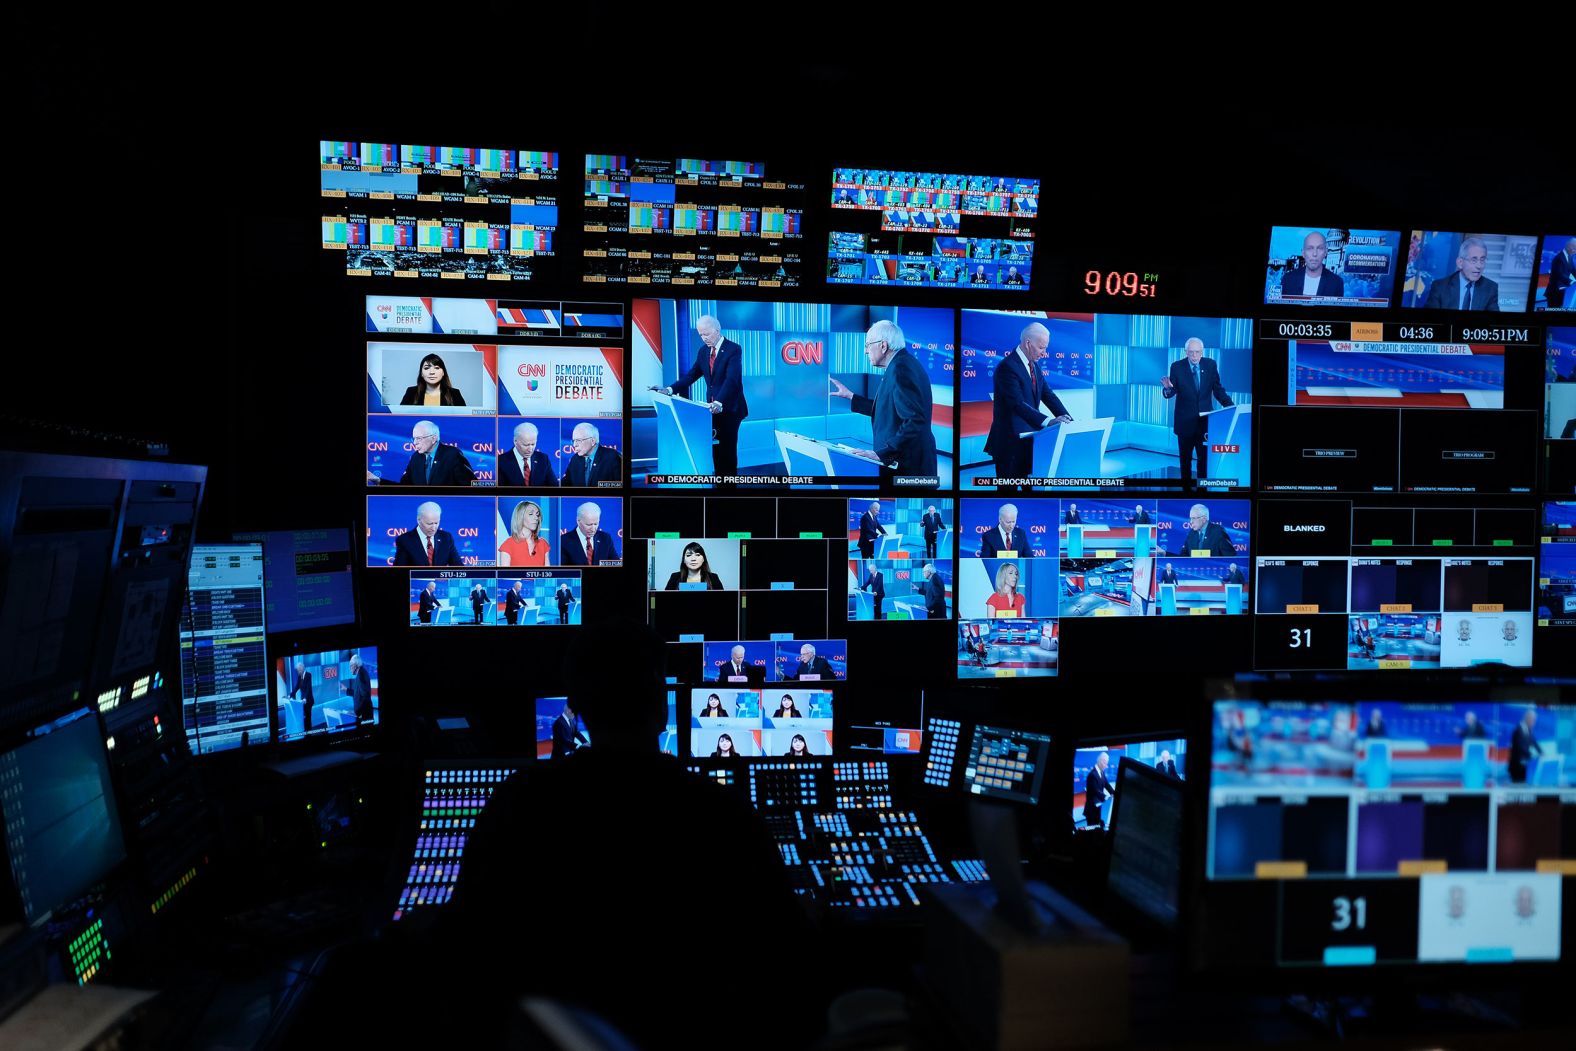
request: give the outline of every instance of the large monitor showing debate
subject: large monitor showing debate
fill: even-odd
[[[923,307],[888,307],[776,302],[636,299],[632,305],[631,480],[638,486],[703,487],[729,483],[747,486],[951,488],[955,396],[953,310]]]

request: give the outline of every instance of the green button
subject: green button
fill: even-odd
[[[1510,539],[1496,539],[1492,542],[1495,547],[1509,547],[1514,546],[1514,541]]]
[[[682,535],[676,531],[660,531],[655,533],[655,539],[679,539]]]
[[[824,534],[819,531],[801,531],[798,538],[805,539],[810,539],[819,540],[824,539]]]
[[[751,532],[747,531],[730,531],[728,534],[728,539],[748,539],[752,538]]]
[[[1449,539],[1434,539],[1432,542],[1433,546],[1453,546],[1453,540]]]
[[[1374,539],[1370,541],[1372,546],[1393,546],[1394,542],[1393,539]]]

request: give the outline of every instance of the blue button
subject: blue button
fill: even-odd
[[[1323,961],[1326,966],[1356,966],[1375,965],[1377,957],[1376,946],[1338,946],[1325,948]]]
[[[1514,961],[1514,950],[1509,947],[1477,947],[1467,949],[1465,958],[1467,963],[1509,963]]]
[[[770,641],[794,641],[794,634],[790,632],[785,633],[772,633],[770,636]]]
[[[679,639],[680,643],[691,642],[705,642],[703,634],[680,634]]]

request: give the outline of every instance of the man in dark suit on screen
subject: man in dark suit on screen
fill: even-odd
[[[514,427],[512,447],[498,455],[498,484],[502,486],[531,487],[556,486],[558,482],[547,455],[537,448],[539,433],[537,425],[529,421],[523,421]]]
[[[1203,341],[1194,336],[1186,341],[1184,357],[1171,364],[1169,375],[1161,379],[1163,398],[1176,400],[1173,423],[1173,429],[1178,445],[1181,478],[1184,488],[1190,487],[1193,481],[1192,462],[1196,454],[1198,478],[1207,478],[1207,417],[1201,414],[1213,410],[1215,400],[1224,408],[1235,404],[1222,386],[1216,361],[1204,356]]]
[[[922,583],[919,587],[925,602],[927,619],[947,619],[946,598],[946,581],[933,563],[927,561],[922,568]]]
[[[724,337],[717,318],[705,314],[696,321],[696,330],[702,342],[693,365],[683,378],[663,390],[664,394],[686,396],[692,384],[702,378],[706,379],[710,410],[714,417],[715,448],[714,453],[714,473],[722,477],[738,475],[737,449],[739,428],[748,414],[748,405],[744,394],[742,349],[739,344]]]
[[[1086,776],[1086,799],[1084,810],[1086,827],[1103,827],[1102,805],[1115,794],[1106,772],[1109,765],[1109,754],[1102,751]]]
[[[560,715],[554,720],[551,758],[555,760],[566,758],[588,742],[583,732],[578,729],[578,716],[567,701]]]
[[[473,587],[470,593],[470,599],[473,610],[474,623],[480,625],[483,621],[483,612],[489,601],[488,593],[484,584],[478,582]]]
[[[1537,710],[1529,708],[1512,731],[1507,766],[1508,772],[1511,782],[1524,785],[1528,780],[1529,768],[1534,758],[1541,755],[1541,746],[1534,736],[1534,730],[1537,719]]]
[[[1159,772],[1167,776],[1174,778],[1178,777],[1175,761],[1168,750],[1162,750],[1155,765],[1155,769]]]
[[[573,600],[573,594],[572,590],[567,582],[561,582],[555,592],[555,599],[559,614],[559,625],[565,625],[569,624],[569,613]]]
[[[874,547],[877,537],[886,535],[887,531],[879,521],[880,507],[879,501],[872,501],[867,509],[860,517],[858,547],[862,559],[867,560],[874,558]]]
[[[428,583],[419,596],[418,618],[420,623],[429,624],[433,621],[433,612],[440,606],[435,595],[436,581]]]
[[[937,475],[937,453],[932,424],[932,398],[930,380],[917,358],[908,352],[905,336],[895,321],[883,320],[876,322],[866,334],[865,351],[872,367],[887,370],[874,399],[855,394],[837,379],[831,377],[832,395],[851,401],[851,411],[872,417],[872,451],[860,454],[879,463],[879,481],[889,485],[895,477],[933,477]]]
[[[620,556],[610,535],[600,529],[601,509],[595,502],[585,502],[576,509],[576,528],[560,536],[560,564],[570,566],[586,566],[597,565],[608,560],[618,561]]]
[[[1002,504],[998,511],[998,525],[982,534],[979,558],[994,558],[1003,557],[1005,552],[1013,552],[1014,557],[1032,557],[1026,532],[1017,525],[1018,509],[1013,503]]]
[[[506,623],[511,626],[518,625],[519,616],[524,604],[521,590],[522,582],[516,580],[506,595]]]
[[[352,654],[350,661],[351,678],[341,686],[341,691],[352,698],[352,708],[358,722],[370,723],[374,720],[375,712],[372,700],[372,691],[369,674],[359,654]]]
[[[1576,277],[1576,238],[1570,238],[1552,260],[1546,298],[1548,309],[1564,309],[1567,292]]]
[[[1457,272],[1435,282],[1430,286],[1425,306],[1430,309],[1482,311],[1498,312],[1497,283],[1483,276],[1488,256],[1485,241],[1472,235],[1462,241],[1456,261]]]
[[[314,703],[314,692],[312,676],[302,661],[296,661],[294,665],[298,683],[290,696],[299,698],[302,702],[302,733],[308,733],[311,729],[311,720]]]
[[[812,676],[822,681],[830,681],[836,678],[831,663],[823,656],[817,654],[815,646],[809,642],[801,645],[798,662],[785,671],[783,678],[792,682]]]
[[[883,606],[886,591],[885,587],[884,574],[878,565],[871,565],[862,589],[871,595],[875,621],[885,619],[885,615]]]
[[[942,518],[934,505],[930,505],[926,513],[922,516],[921,523],[925,544],[925,558],[936,558],[939,533],[944,527]]]
[[[463,564],[452,535],[441,529],[442,506],[428,500],[418,506],[416,528],[401,534],[395,541],[395,566],[459,566]]]
[[[618,482],[622,476],[621,456],[617,451],[600,445],[598,428],[590,422],[581,422],[574,427],[572,433],[572,444],[574,453],[565,469],[562,485],[566,487],[596,487],[605,482]]]
[[[1324,266],[1327,249],[1325,236],[1317,231],[1311,231],[1304,238],[1302,256],[1304,263],[1302,267],[1286,269],[1281,278],[1281,293],[1283,298],[1300,297],[1336,298],[1345,296],[1344,279]]]
[[[1229,536],[1221,525],[1210,520],[1208,508],[1201,504],[1194,504],[1190,510],[1187,528],[1180,548],[1175,554],[1185,556],[1193,556],[1195,552],[1207,552],[1207,557],[1231,557],[1236,553]]]
[[[993,458],[996,478],[1027,478],[1032,470],[1033,438],[1018,436],[1022,432],[1037,431],[1072,419],[1055,393],[1048,388],[1038,363],[1048,352],[1049,330],[1042,324],[1034,321],[1022,330],[1018,347],[997,363],[993,377],[992,420],[984,451]]]
[[[414,425],[412,435],[412,454],[397,484],[416,486],[470,486],[475,480],[475,473],[457,447],[441,443],[439,426],[432,422],[423,420]]]

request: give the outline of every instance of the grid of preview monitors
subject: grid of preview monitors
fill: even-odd
[[[1031,283],[1040,182],[1030,178],[837,167],[832,174],[831,201],[833,228],[828,237],[827,283],[948,289],[1028,291]]]
[[[585,156],[582,236],[582,278],[585,282],[761,288],[793,288],[802,283],[802,256],[804,184],[789,181],[760,161],[589,154]]]
[[[353,276],[455,279],[519,282],[555,277],[555,244],[558,227],[558,153],[508,148],[459,147],[323,140],[320,144],[320,192],[323,199],[322,248],[344,253],[346,274]]]
[[[1563,877],[1576,874],[1576,774],[1569,761],[1576,748],[1576,709],[1529,689],[1524,698],[1340,703],[1236,700],[1214,702],[1205,875],[1211,881],[1273,882],[1277,925],[1249,936],[1236,961],[1239,965],[1263,958],[1283,966],[1356,966],[1401,963],[1520,963],[1560,959]],[[1255,891],[1232,889],[1233,903]]]
[[[1249,612],[1251,502],[1233,498],[1160,499],[1152,497],[1058,499],[1053,498],[962,499],[955,598],[958,620],[958,675],[963,678],[1057,675],[1061,620],[1079,618],[1233,615]]]
[[[620,304],[544,302],[473,298],[404,297],[366,296],[367,368],[367,483],[433,489],[487,486],[617,488],[623,481],[624,311]]]

